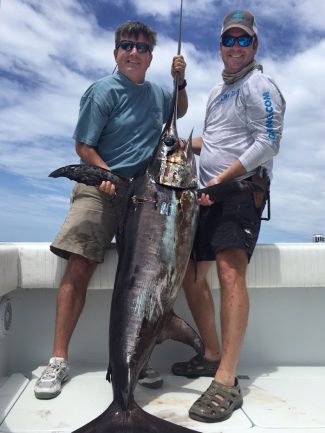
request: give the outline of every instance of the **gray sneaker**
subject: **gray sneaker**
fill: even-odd
[[[36,382],[34,389],[35,397],[39,399],[50,399],[55,397],[61,393],[62,384],[68,380],[68,365],[64,358],[52,357],[49,361],[48,365],[40,377]]]
[[[151,367],[149,363],[147,363],[147,364],[140,373],[138,383],[145,387],[149,388],[154,389],[160,388],[163,384],[163,379],[159,373]]]

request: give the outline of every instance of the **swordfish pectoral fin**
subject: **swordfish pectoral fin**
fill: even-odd
[[[170,339],[181,342],[190,346],[198,353],[203,355],[204,349],[201,339],[195,330],[185,321],[174,313],[172,310],[167,316],[164,322],[164,326],[160,335],[157,340],[157,345],[168,339]]]
[[[240,181],[230,181],[210,186],[197,190],[197,194],[199,198],[203,193],[209,195],[211,200],[216,203],[221,201],[232,196],[234,196],[244,191],[259,192],[264,192],[263,188],[255,183],[250,181],[242,180]]]
[[[72,433],[143,433],[147,432],[154,433],[198,433],[197,431],[180,426],[154,416],[146,412],[135,403],[125,411],[122,410],[116,402],[113,402],[101,415],[89,423],[82,427],[77,429]]]
[[[57,169],[50,173],[49,176],[55,178],[61,177],[65,177],[76,182],[83,183],[89,186],[99,186],[102,181],[109,181],[117,185],[122,183],[126,184],[130,183],[130,180],[116,174],[111,171],[97,166],[84,164],[75,164],[73,165],[68,165]]]

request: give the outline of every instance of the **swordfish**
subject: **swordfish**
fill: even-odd
[[[147,362],[155,345],[169,338],[191,345],[198,353],[202,353],[202,342],[193,329],[172,311],[178,294],[190,255],[197,223],[199,208],[198,198],[203,192],[209,194],[216,201],[245,190],[259,191],[258,187],[250,182],[240,181],[198,189],[195,158],[191,146],[191,134],[185,146],[178,137],[176,126],[176,107],[173,112],[162,133],[156,150],[147,168],[140,174],[129,180],[120,177],[109,171],[86,165],[74,165],[63,167],[50,174],[51,178],[62,176],[91,185],[99,185],[102,180],[109,180],[116,183],[117,195],[121,184],[129,181],[129,196],[120,248],[118,264],[111,306],[109,332],[109,363],[106,377],[112,383],[113,401],[101,415],[73,433],[190,433],[194,431],[148,414],[134,401],[134,390],[143,367]]]
[[[190,255],[198,218],[199,206],[198,198],[203,193],[208,194],[216,202],[230,195],[234,195],[244,190],[260,191],[259,187],[247,181],[237,181],[216,185],[198,190],[195,158],[191,146],[191,134],[185,146],[178,137],[176,126],[176,107],[173,112],[162,133],[156,150],[147,168],[140,174],[129,180],[98,167],[83,165],[69,165],[56,170],[49,176],[54,177],[64,176],[89,185],[99,185],[103,179],[115,182],[117,194],[121,183],[129,182],[129,194],[111,307],[109,331],[109,360],[107,379],[112,383],[113,401],[101,415],[73,433],[190,433],[194,431],[150,415],[138,406],[134,399],[134,390],[143,367],[147,362],[155,345],[169,338],[191,345],[198,353],[202,353],[202,342],[193,329],[172,311],[178,294]]]
[[[174,96],[174,108],[160,138],[156,149],[150,162],[145,170],[130,180],[98,167],[83,165],[71,165],[60,168],[51,173],[51,177],[64,177],[91,185],[99,185],[103,179],[115,182],[117,194],[122,183],[129,183],[129,193],[111,306],[109,330],[109,363],[106,378],[112,383],[113,401],[101,415],[84,426],[77,429],[74,433],[194,433],[194,431],[148,414],[134,401],[134,392],[141,370],[147,362],[155,345],[169,338],[191,345],[198,353],[202,353],[203,349],[201,340],[193,329],[172,311],[179,291],[190,255],[198,219],[199,205],[198,197],[203,193],[209,194],[215,202],[245,190],[260,191],[258,186],[248,181],[236,181],[215,185],[202,189],[198,188],[195,158],[192,149],[192,133],[185,144],[179,139],[176,126],[177,110],[177,85],[175,85]]]

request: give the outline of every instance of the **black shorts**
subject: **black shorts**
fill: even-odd
[[[250,191],[246,191],[212,206],[201,206],[199,220],[192,252],[192,259],[199,261],[214,261],[217,253],[225,249],[232,248],[237,248],[245,250],[249,261],[255,248],[260,230],[261,222],[261,216],[265,203],[258,210],[255,205],[254,194]]]

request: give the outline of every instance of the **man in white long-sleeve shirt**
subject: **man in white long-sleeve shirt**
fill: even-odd
[[[277,86],[271,78],[263,74],[263,69],[255,60],[258,43],[256,20],[250,12],[238,10],[227,15],[224,19],[221,32],[220,51],[224,65],[223,82],[212,89],[207,105],[203,136],[193,139],[193,148],[200,157],[200,181],[203,187],[236,179],[259,180],[264,186],[266,194],[245,192],[214,205],[207,195],[202,195],[200,218],[191,260],[183,284],[189,306],[203,341],[205,349],[204,356],[197,355],[188,362],[178,362],[172,366],[173,374],[189,377],[210,376],[214,378],[210,386],[192,406],[189,412],[190,417],[203,422],[218,422],[229,418],[235,410],[242,406],[243,401],[236,373],[237,366],[248,320],[249,302],[245,279],[247,266],[256,244],[260,230],[261,218],[272,173],[272,159],[278,152],[282,133],[285,101]],[[216,261],[221,293],[221,336],[222,346],[219,345],[215,321],[215,311],[211,292],[206,279],[207,272],[214,261]]]

